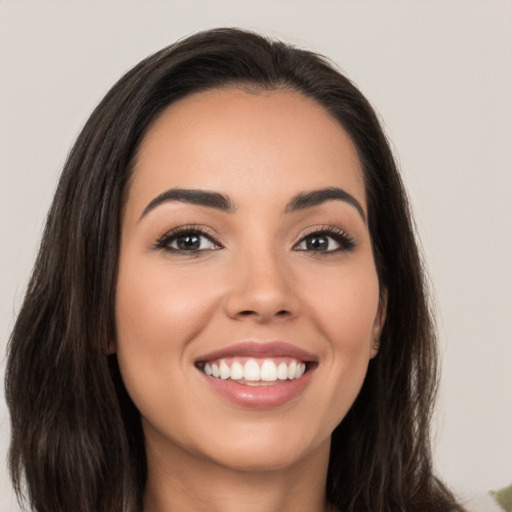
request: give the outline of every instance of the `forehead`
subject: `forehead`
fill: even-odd
[[[352,194],[365,206],[365,195],[361,167],[356,150],[350,138],[338,121],[316,102],[295,91],[288,90],[250,91],[233,88],[224,88],[193,94],[171,105],[154,121],[140,145],[128,196],[128,202],[141,202],[136,206],[139,210],[155,196],[172,187],[201,188],[218,191],[233,196],[235,200],[286,201],[297,192],[329,186],[340,186]]]

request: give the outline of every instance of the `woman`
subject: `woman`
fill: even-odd
[[[11,339],[6,381],[7,398],[12,417],[11,472],[19,496],[24,477],[30,505],[36,511],[181,511],[185,510],[306,511],[462,511],[447,489],[432,474],[428,428],[436,383],[435,335],[406,197],[390,150],[374,112],[360,92],[322,57],[241,30],[223,29],[196,34],[142,61],[116,84],[93,113],[69,156],[51,209],[36,266]]]

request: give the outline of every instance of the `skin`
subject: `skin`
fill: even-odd
[[[346,201],[332,199],[302,210],[286,212],[286,206],[294,195],[326,187],[340,187],[351,195],[366,213],[365,190],[357,152],[343,128],[319,105],[299,93],[285,90],[252,92],[231,88],[198,93],[173,104],[156,120],[141,143],[123,214],[116,308],[118,336],[115,348],[126,388],[141,413],[147,449],[148,479],[144,512],[197,511],[326,511],[325,484],[331,435],[358,395],[370,360],[375,355],[385,313],[380,294],[367,223],[359,211]],[[194,363],[202,355],[248,339],[259,342],[281,340],[313,353],[318,362],[303,393],[281,406],[258,410],[234,404],[212,390]],[[175,187],[219,192],[230,198],[237,208],[230,212],[180,201],[164,202],[143,214],[150,202],[164,192]],[[176,251],[176,239],[165,248],[155,246],[164,234],[177,227],[191,225],[208,231],[198,251]],[[324,237],[329,251],[310,250],[308,234],[328,225],[349,235],[355,246],[346,251],[332,238]]]

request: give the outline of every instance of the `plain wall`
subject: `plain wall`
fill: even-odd
[[[145,56],[189,33],[216,26],[238,26],[258,30],[328,55],[357,83],[380,113],[397,154],[410,194],[437,298],[443,370],[435,432],[435,460],[440,474],[462,495],[473,499],[474,510],[497,510],[486,496],[489,491],[512,483],[512,4],[509,0],[295,1],[184,0],[180,1],[74,1],[0,0],[0,349],[2,355],[27,282],[57,178],[72,143],[91,110],[120,75]],[[9,435],[8,417],[2,393],[0,400],[0,511],[17,512],[5,464]]]

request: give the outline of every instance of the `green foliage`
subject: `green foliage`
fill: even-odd
[[[512,485],[504,488],[497,491],[491,491],[490,493],[494,498],[497,503],[507,512],[512,512]]]

